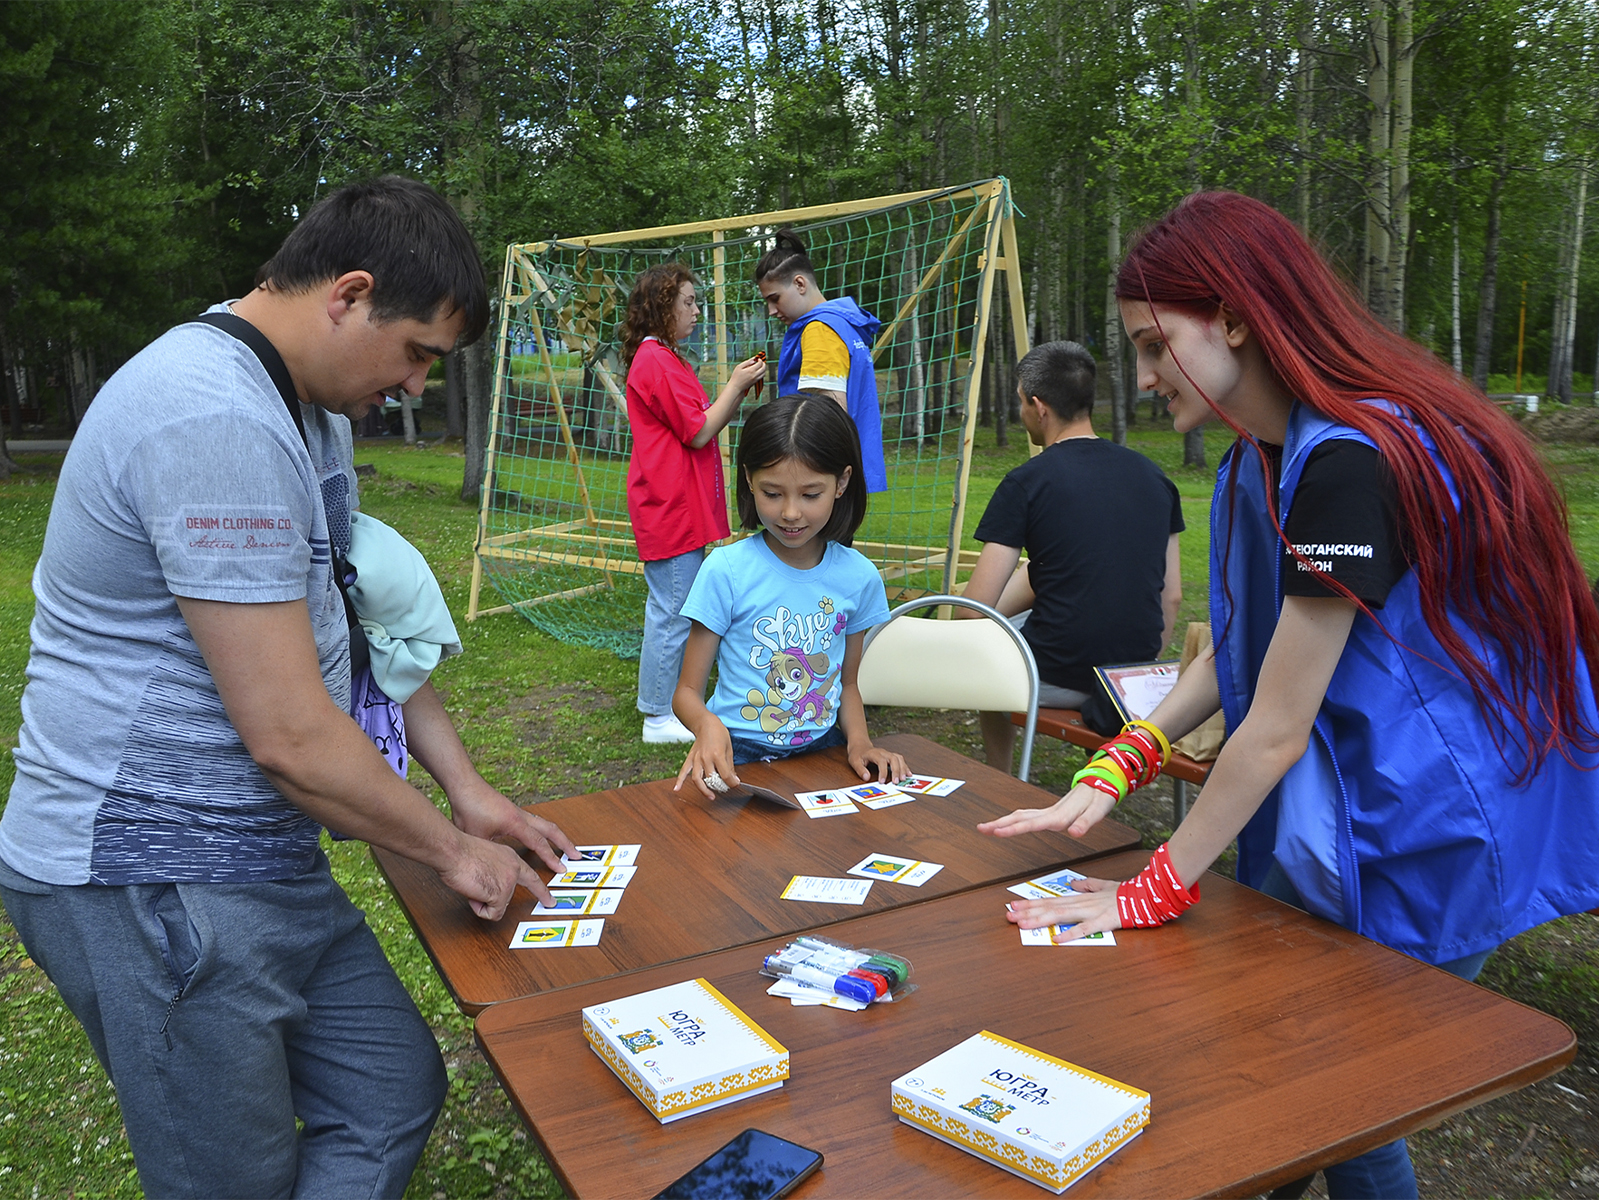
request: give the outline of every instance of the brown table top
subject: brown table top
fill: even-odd
[[[901,752],[916,772],[967,781],[948,797],[921,797],[909,804],[819,819],[758,800],[684,798],[671,792],[671,780],[635,785],[547,802],[536,810],[581,844],[640,843],[638,871],[595,948],[509,949],[518,921],[532,919],[533,897],[520,891],[501,922],[484,922],[428,868],[374,847],[373,853],[454,1000],[473,1016],[491,1004],[782,935],[790,935],[853,916],[918,903],[998,881],[1011,881],[1139,845],[1136,832],[1116,821],[1104,821],[1081,840],[1058,834],[1002,839],[979,834],[974,825],[1017,809],[1052,804],[1055,796],[916,735],[890,735],[876,741]],[[778,895],[794,874],[840,877],[869,854],[894,854],[942,864],[943,869],[919,888],[876,881],[864,906],[781,900]],[[740,769],[741,779],[778,788],[820,790],[858,783],[841,748]]]
[[[1048,1192],[900,1122],[890,1110],[890,1081],[983,1028],[1143,1089],[1153,1097],[1151,1126],[1069,1190],[1072,1197],[1252,1195],[1405,1135],[1448,1115],[1553,1073],[1573,1058],[1576,1038],[1564,1023],[1210,874],[1201,903],[1174,925],[1155,931],[1118,931],[1116,947],[1024,947],[1001,911],[1009,895],[998,885],[838,924],[827,935],[909,957],[920,989],[900,1002],[856,1012],[794,1006],[766,993],[758,964],[783,938],[494,1007],[476,1022],[479,1042],[568,1192],[574,1196],[649,1197],[747,1127],[757,1127],[823,1152],[825,1165],[795,1196],[1036,1196]],[[790,1051],[791,1079],[779,1090],[661,1126],[586,1045],[578,1010],[697,976],[705,977]],[[1129,852],[1094,864],[1109,877],[1130,877],[1147,859]]]

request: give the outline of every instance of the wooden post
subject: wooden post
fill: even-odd
[[[966,411],[947,553],[944,567],[943,590],[948,595],[955,585],[963,527],[971,460],[977,421],[977,407],[994,284],[994,274],[1000,243],[1001,192],[997,187],[990,193],[988,223],[982,260],[977,311],[973,333],[972,356],[967,388]]]
[[[712,229],[713,284],[712,305],[712,317],[715,328],[715,342],[714,351],[716,388],[712,398],[718,396],[730,377],[726,321],[727,317],[724,238],[723,229]],[[725,424],[718,434],[718,439],[724,483],[724,499],[731,509],[734,493],[734,483],[729,427]],[[736,515],[733,524],[737,525]]]
[[[497,370],[493,390],[485,459],[484,481],[481,491],[478,531],[474,549],[473,577],[466,620],[470,623],[476,619],[482,579],[480,547],[487,534],[487,522],[497,447],[498,426],[510,367],[506,342],[512,303],[514,248],[507,246],[496,358],[505,360],[502,367]]]
[[[1027,354],[1030,348],[1019,248],[1014,221],[1014,206],[1011,201],[1008,182],[1006,181],[1004,193],[1004,210],[1002,218],[1002,242],[1004,254],[1004,265],[1008,283],[1014,354],[1018,361]],[[1039,454],[1042,448],[1029,440],[1029,457]]]

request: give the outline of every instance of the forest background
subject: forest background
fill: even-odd
[[[656,225],[1008,176],[1018,203],[1028,319],[1034,339],[1070,337],[1093,347],[1127,403],[1133,386],[1107,282],[1131,233],[1196,187],[1235,187],[1280,207],[1322,244],[1377,313],[1486,387],[1590,402],[1599,360],[1599,254],[1582,254],[1599,145],[1599,4],[1592,0],[938,0],[433,0],[427,3],[307,0],[291,5],[244,0],[18,0],[0,5],[0,348],[5,383],[2,437],[74,429],[101,381],[153,335],[219,299],[241,295],[301,211],[342,181],[399,170],[439,186],[468,221],[497,280],[506,242]],[[476,493],[491,374],[488,339],[447,360],[448,431],[468,439],[463,492]],[[1007,406],[984,399],[984,417],[1004,440]]]

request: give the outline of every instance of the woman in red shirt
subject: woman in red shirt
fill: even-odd
[[[715,402],[709,401],[697,375],[677,348],[695,328],[700,312],[694,275],[682,263],[669,263],[646,270],[633,285],[622,327],[622,357],[628,368],[626,394],[633,445],[628,477],[628,506],[648,590],[639,673],[638,710],[644,714],[643,739],[646,743],[693,742],[694,736],[672,715],[672,702],[690,622],[679,614],[708,546],[730,535],[717,435],[733,419],[746,392],[766,373],[764,358],[755,357],[738,364]]]

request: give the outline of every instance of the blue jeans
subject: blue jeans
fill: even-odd
[[[704,559],[705,550],[699,549],[675,557],[642,563],[648,591],[639,667],[637,709],[648,717],[672,713],[672,699],[681,669],[683,653],[692,622],[679,614]]]
[[[1406,1142],[1400,1139],[1345,1162],[1327,1167],[1323,1170],[1330,1200],[1416,1200],[1418,1190]],[[1293,883],[1274,860],[1260,888],[1264,894],[1308,912]],[[1474,980],[1492,951],[1484,951],[1459,960],[1437,964],[1440,968],[1468,981]]]
[[[847,739],[836,724],[812,741],[796,745],[777,745],[758,739],[744,737],[730,733],[735,766],[752,762],[781,760],[804,753],[847,745]]]
[[[31,880],[0,864],[0,896],[29,953],[43,968],[81,1024],[115,1088],[145,1194],[163,1197],[402,1196],[445,1098],[446,1078],[436,1041],[358,911],[331,876],[325,856],[298,878],[260,883],[59,886]]]

